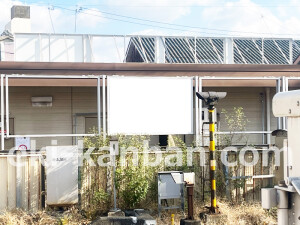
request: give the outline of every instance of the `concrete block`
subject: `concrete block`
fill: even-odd
[[[201,225],[201,221],[199,220],[191,220],[181,219],[180,221],[180,225]]]

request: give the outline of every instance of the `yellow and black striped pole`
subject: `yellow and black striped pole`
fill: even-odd
[[[215,109],[213,105],[209,105],[209,125],[210,141],[210,145],[209,149],[210,155],[210,170],[211,190],[211,211],[212,213],[216,213],[217,211],[216,192],[216,185],[215,172],[216,168],[215,151],[215,120],[214,111]]]
[[[215,112],[215,106],[219,100],[225,98],[227,94],[226,92],[196,92],[196,96],[200,99],[203,100],[208,107],[209,113],[209,122],[210,140],[210,144],[209,148],[210,152],[210,170],[211,192],[211,203],[210,212],[213,213],[219,213],[218,206],[217,208],[216,193],[216,182],[215,173],[216,169],[215,148],[215,115],[214,110]]]

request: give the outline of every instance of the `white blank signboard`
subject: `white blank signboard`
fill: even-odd
[[[70,205],[78,203],[78,148],[75,146],[46,146],[46,167],[47,189],[47,205]]]
[[[122,134],[132,135],[137,134],[157,135],[172,134],[193,134],[193,82],[192,78],[182,77],[169,77],[165,78],[159,77],[131,77],[113,76],[108,78],[108,131],[109,135]]]

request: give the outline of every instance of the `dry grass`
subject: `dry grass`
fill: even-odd
[[[60,213],[52,211],[40,211],[36,213],[30,213],[19,210],[7,211],[1,214],[0,215],[0,225],[57,225],[62,225],[66,224],[73,225],[84,225],[89,223],[91,221],[89,221],[82,216],[76,209],[70,209],[70,210]]]
[[[77,209],[72,208],[62,213],[57,212],[53,211],[40,211],[36,213],[28,213],[21,210],[7,211],[0,215],[0,225],[62,225],[66,224],[75,225],[83,225],[88,224],[91,222],[83,217]],[[222,213],[223,214],[227,215],[227,220],[222,224],[231,225],[270,225],[276,224],[275,212],[270,213],[262,209],[259,203],[249,203],[233,204],[226,202],[219,202],[219,206]],[[174,211],[169,210],[163,213],[161,217],[157,219],[157,224],[162,225],[171,224],[171,214],[174,213],[175,215],[175,225],[179,225],[181,219],[186,217],[182,212]],[[195,215],[197,218],[200,212],[206,211],[203,203],[195,203]]]
[[[261,208],[261,205],[258,203],[249,203],[233,204],[226,202],[219,202],[218,204],[220,208],[222,214],[227,215],[227,220],[222,223],[225,225],[272,225],[276,224],[275,212],[270,213]],[[171,224],[171,214],[174,213],[175,215],[175,225],[179,225],[181,219],[185,217],[181,213],[173,211],[168,211],[163,213],[160,219],[157,219],[157,224],[160,225]],[[203,203],[198,203],[200,204],[195,204],[195,216],[198,220],[200,212],[204,212],[208,210],[206,210]]]
[[[226,215],[227,215],[227,223],[225,224],[232,225],[238,224],[245,225],[258,225],[263,224],[267,225],[276,224],[276,222],[275,215],[267,212],[266,210],[262,209],[261,205],[258,203],[251,203],[231,204],[220,202],[219,205],[222,213]]]

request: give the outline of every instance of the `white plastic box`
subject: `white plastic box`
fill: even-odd
[[[78,203],[78,150],[77,146],[46,146],[46,168],[47,190],[47,205],[72,205]]]

